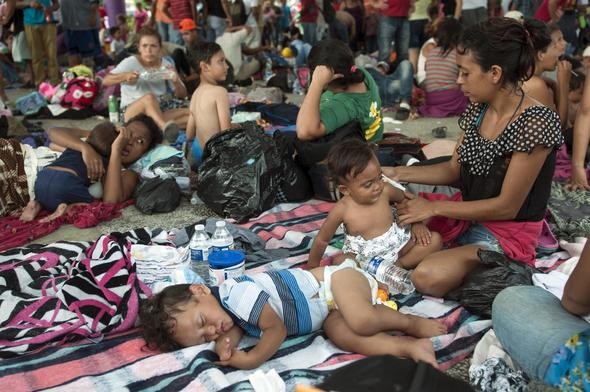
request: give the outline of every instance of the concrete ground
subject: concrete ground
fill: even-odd
[[[166,214],[146,215],[142,214],[133,206],[125,208],[121,217],[111,221],[101,223],[95,227],[80,229],[70,225],[65,225],[47,236],[36,239],[35,243],[47,244],[61,240],[84,241],[93,241],[101,235],[116,231],[122,232],[137,228],[145,227],[169,229],[187,226],[205,217],[216,215],[202,205],[193,206],[187,199],[183,199],[181,205],[174,211]],[[394,119],[394,112],[384,112],[385,132],[398,132],[408,136],[420,138],[423,143],[429,143],[435,140],[431,132],[434,127],[447,126],[447,135],[445,139],[451,141],[456,141],[460,131],[457,122],[457,117],[440,119],[425,118],[411,119],[401,122]],[[56,126],[75,127],[90,129],[100,121],[104,121],[103,117],[97,116],[82,120],[38,120],[45,129]],[[468,381],[469,359],[466,359],[448,371],[451,376]],[[532,383],[529,387],[529,391],[552,391],[557,390],[538,383]],[[18,89],[6,90],[12,102],[28,91]],[[300,104],[303,96],[288,94],[288,102]]]

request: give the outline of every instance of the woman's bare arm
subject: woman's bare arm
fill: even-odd
[[[585,315],[590,314],[590,286],[588,282],[590,278],[590,238],[589,236],[583,250],[577,265],[572,272],[565,286],[563,296],[561,302],[564,308],[570,312],[577,315]]]

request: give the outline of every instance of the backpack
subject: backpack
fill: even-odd
[[[266,135],[262,129],[253,123],[244,123],[242,129],[232,129],[215,135],[206,143],[203,156],[203,161],[199,167],[197,193],[206,206],[222,217],[234,219],[239,222],[243,222],[274,206],[277,193],[283,177],[283,165],[280,155],[272,138]]]
[[[98,91],[97,83],[91,78],[83,76],[77,76],[68,82],[65,89],[65,92],[61,100],[62,106],[69,107],[76,109],[88,108],[92,107]]]
[[[21,97],[15,102],[15,106],[19,112],[26,116],[27,115],[36,114],[43,107],[47,106],[47,102],[43,96],[39,92],[35,91],[31,93]]]

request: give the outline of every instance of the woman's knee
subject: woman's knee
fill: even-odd
[[[428,260],[428,256],[424,261],[415,268],[411,275],[411,280],[415,287],[419,292],[426,293],[431,293],[435,287],[437,287],[441,281],[441,271],[440,271],[430,263],[423,263]]]

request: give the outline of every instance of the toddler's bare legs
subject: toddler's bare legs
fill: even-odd
[[[410,358],[417,362],[422,361],[430,364],[435,367],[438,367],[432,343],[429,339],[417,339],[406,337],[392,336],[382,332],[369,336],[360,335],[351,329],[339,311],[332,311],[325,321],[323,326],[329,339],[338,347],[345,350],[366,355],[379,355],[388,354],[403,357]],[[364,320],[366,324],[369,320]]]
[[[445,334],[447,330],[444,325],[436,321],[416,316],[403,314],[382,305],[373,305],[369,283],[366,277],[358,271],[350,268],[346,268],[332,273],[331,289],[336,303],[342,316],[349,328],[357,334],[363,336],[375,335],[380,332],[397,330],[416,337],[430,337]]]
[[[413,241],[409,242],[400,252],[401,256],[397,261],[397,265],[407,269],[413,269],[427,256],[442,249],[442,239],[439,233],[432,231],[431,234],[431,243],[425,246]]]

